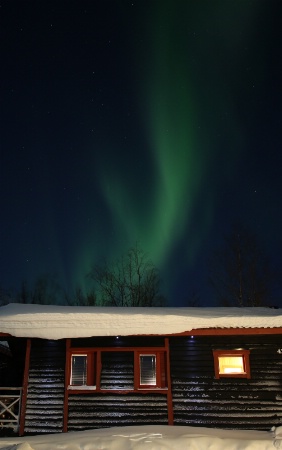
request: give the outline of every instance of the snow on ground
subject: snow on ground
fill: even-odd
[[[261,450],[274,450],[274,448],[278,448],[282,449],[282,432],[280,427],[271,432],[257,431],[223,430],[204,428],[181,426],[166,426],[147,425],[143,426],[136,426],[118,427],[86,431],[16,438],[4,438],[0,439],[0,449],[5,450]]]
[[[147,335],[149,334],[160,335],[164,334],[164,330],[167,335],[204,328],[265,328],[282,327],[282,309],[260,308],[236,308],[204,307],[198,308],[132,307],[90,307],[46,305],[10,304],[0,308],[0,332],[7,333],[17,337],[35,337],[49,339],[55,339],[98,336]]]

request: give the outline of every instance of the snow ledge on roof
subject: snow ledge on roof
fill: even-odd
[[[9,334],[18,337],[33,337],[49,339],[54,339],[101,336],[152,335],[164,335],[183,333],[194,329],[213,328],[269,328],[282,327],[282,310],[267,308],[250,308],[206,307],[201,308],[187,307],[174,308],[160,307],[145,308],[139,307],[90,307],[24,304],[13,303],[0,308],[0,332]]]

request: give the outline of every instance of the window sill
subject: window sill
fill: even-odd
[[[241,374],[235,373],[233,374],[220,374],[216,377],[215,377],[216,379],[225,378],[244,378],[249,379],[251,378],[249,374],[245,373],[239,373]]]
[[[88,394],[92,393],[99,394],[135,394],[141,393],[142,394],[149,394],[153,393],[166,394],[168,393],[168,388],[160,388],[156,387],[152,388],[148,388],[126,389],[96,389],[96,387],[92,386],[68,386],[67,390],[70,395],[75,394]]]
[[[92,386],[82,385],[81,386],[69,385],[68,388],[68,390],[84,390],[82,391],[91,390],[96,390],[96,386]]]
[[[140,388],[140,387],[136,390],[141,391],[167,391],[168,389],[168,388],[152,387],[148,387]]]

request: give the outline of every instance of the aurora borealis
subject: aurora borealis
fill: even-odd
[[[24,279],[31,283],[40,274],[53,274],[63,288],[70,292],[77,286],[86,286],[86,275],[93,263],[118,257],[137,241],[160,270],[164,290],[170,305],[181,305],[193,289],[199,293],[204,304],[212,303],[206,288],[206,261],[209,253],[219,242],[234,220],[240,220],[256,232],[277,267],[281,266],[282,230],[281,197],[282,192],[281,171],[281,99],[282,2],[275,0],[205,0],[147,0],[1,1],[2,80],[1,87],[1,271],[0,286],[15,290]]]

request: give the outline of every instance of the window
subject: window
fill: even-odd
[[[167,378],[166,357],[166,353],[163,351],[157,351],[155,352],[138,352],[138,357],[136,363],[136,369],[138,373],[138,380],[137,387],[140,389],[165,388],[167,387]]]
[[[67,377],[68,390],[73,391],[82,391],[95,390],[96,392],[113,391],[132,391],[152,389],[167,389],[167,370],[166,349],[146,348],[141,350],[129,348],[130,347],[116,349],[110,348],[74,348],[70,350],[68,362]]]
[[[156,370],[156,355],[154,354],[141,354],[139,356],[140,378],[140,386],[148,385],[149,386],[156,386],[157,381]]]
[[[97,356],[96,352],[91,352],[87,353],[71,353],[70,372],[70,377],[69,388],[72,389],[96,389],[96,366]]]
[[[214,361],[215,375],[216,378],[227,377],[233,377],[250,378],[250,369],[249,358],[250,350],[213,350]]]
[[[71,377],[70,384],[75,386],[80,385],[87,385],[87,355],[73,354],[71,360]]]

